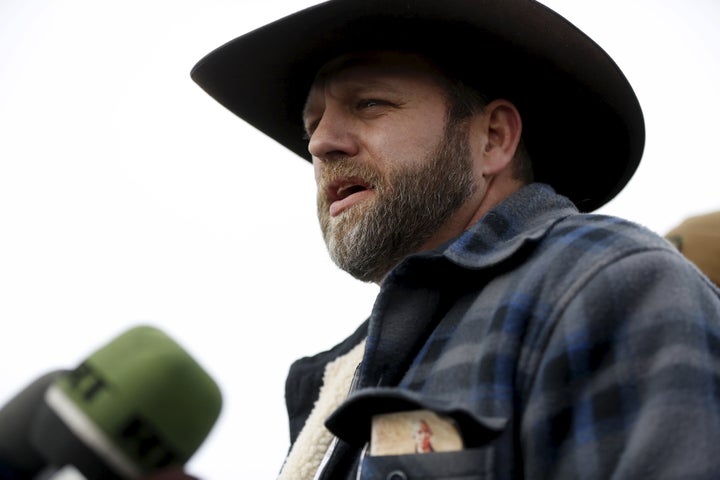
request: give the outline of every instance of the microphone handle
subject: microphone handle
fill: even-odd
[[[111,480],[127,480],[120,476],[104,462],[101,458],[73,433],[67,425],[45,401],[39,408],[36,414],[36,425],[42,425],[42,432],[37,429],[33,432],[33,439],[36,445],[41,448],[49,464],[62,467],[71,465],[81,472],[85,472],[85,476],[80,475],[80,478]],[[56,467],[47,471],[51,476],[47,479],[54,479],[54,475],[61,471]]]

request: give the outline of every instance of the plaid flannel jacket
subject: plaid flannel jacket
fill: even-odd
[[[346,402],[328,419],[327,426],[340,440],[320,478],[354,478],[361,464],[361,478],[546,479],[720,479],[720,392],[720,291],[664,239],[633,223],[607,216],[579,214],[573,204],[544,185],[533,183],[510,197],[464,234],[439,249],[409,257],[384,280],[369,321],[354,337],[329,352],[295,363],[288,380],[287,403],[297,430],[312,403],[320,366],[349,348],[367,330],[367,346],[354,387]],[[370,435],[370,419],[374,414],[425,408],[452,417],[462,433],[466,448],[458,452],[376,457],[360,454]],[[305,395],[290,391],[304,381]]]

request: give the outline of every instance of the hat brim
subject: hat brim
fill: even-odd
[[[347,52],[374,49],[409,49],[429,55],[485,94],[515,102],[523,119],[523,136],[533,164],[536,181],[547,183],[571,199],[581,211],[593,211],[608,202],[626,185],[639,165],[645,141],[644,119],[636,95],[622,72],[606,52],[576,27],[552,10],[532,0],[331,0],[303,10],[241,36],[212,51],[195,65],[190,76],[212,97],[241,118],[302,157],[310,161],[302,120],[305,98],[319,68],[330,59]]]

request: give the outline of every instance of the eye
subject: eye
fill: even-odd
[[[377,99],[362,99],[357,102],[356,107],[359,110],[367,108],[373,108],[373,107],[389,105],[389,102],[383,100]]]

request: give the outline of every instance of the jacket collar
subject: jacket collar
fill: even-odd
[[[474,225],[460,236],[431,252],[429,256],[442,256],[458,266],[470,269],[480,269],[495,265],[509,258],[528,242],[538,241],[557,222],[571,215],[577,214],[578,210],[570,200],[556,193],[548,184],[534,183],[523,187],[499,204]]]

